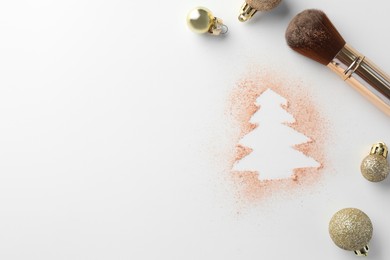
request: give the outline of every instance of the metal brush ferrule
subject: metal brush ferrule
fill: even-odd
[[[347,44],[344,46],[327,66],[335,72],[368,99],[380,108],[385,113],[390,116],[390,77],[370,61],[364,56]]]

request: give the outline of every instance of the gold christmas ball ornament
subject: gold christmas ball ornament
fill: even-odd
[[[218,35],[227,33],[228,27],[224,25],[222,19],[215,17],[210,10],[204,7],[196,7],[189,12],[187,16],[187,25],[193,32],[201,34],[205,33],[209,33],[213,35]]]
[[[240,13],[238,17],[239,21],[244,22],[245,22],[251,19],[255,14],[258,11],[264,12],[265,11],[269,11],[277,7],[281,2],[281,0],[245,0],[245,1],[240,10]]]
[[[390,171],[390,166],[387,159],[388,153],[388,149],[385,143],[381,142],[375,144],[372,146],[370,154],[364,158],[361,164],[361,172],[364,177],[368,180],[372,182],[378,182],[382,181],[389,175]]]
[[[358,209],[354,208],[345,208],[335,213],[330,221],[329,226],[329,233],[331,238],[336,245],[342,249],[350,251],[354,251],[356,255],[363,256],[367,256],[369,249],[368,245],[372,237],[373,233],[373,228],[372,223],[370,219],[365,213]]]

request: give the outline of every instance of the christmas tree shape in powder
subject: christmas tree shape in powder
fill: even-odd
[[[240,160],[236,161],[233,167],[233,171],[255,171],[259,173],[259,180],[283,179],[291,177],[294,169],[314,167],[320,167],[320,164],[312,158],[308,157],[293,147],[293,146],[311,141],[309,138],[290,127],[286,124],[295,122],[294,117],[281,106],[286,105],[288,101],[270,89],[268,89],[256,99],[256,105],[260,107],[258,111],[251,117],[249,122],[258,126],[242,138],[239,142],[240,145],[251,149],[252,151]]]

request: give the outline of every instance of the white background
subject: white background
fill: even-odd
[[[328,222],[333,213],[344,207],[359,207],[371,217],[375,228],[369,259],[389,259],[390,227],[390,180],[377,184],[370,183],[360,176],[359,165],[373,143],[380,140],[390,143],[390,120],[326,68],[293,52],[285,45],[284,32],[288,23],[295,14],[307,8],[319,8],[325,11],[347,41],[386,71],[390,71],[389,46],[389,2],[384,0],[365,1],[361,0],[285,0],[275,11],[259,15],[245,25],[237,21],[240,0],[213,1],[122,1],[118,0],[20,1],[1,1],[0,11],[0,259],[187,259],[246,259],[356,259],[353,253],[344,251],[334,246],[327,233]],[[287,199],[273,199],[239,211],[234,200],[234,192],[224,181],[222,168],[215,163],[209,150],[225,149],[223,116],[227,98],[235,84],[252,64],[275,69],[284,77],[301,80],[308,86],[329,120],[331,139],[327,148],[327,154],[331,164],[320,183],[306,192]],[[199,5],[207,6],[230,27],[227,37],[205,37],[194,34],[186,28],[185,18],[189,9]]]

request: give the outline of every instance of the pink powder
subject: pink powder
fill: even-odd
[[[251,72],[243,79],[238,82],[237,86],[233,89],[232,94],[229,99],[229,117],[231,118],[234,131],[231,141],[232,152],[228,153],[229,159],[229,169],[232,169],[234,163],[249,154],[252,150],[248,147],[244,147],[238,144],[240,139],[258,126],[249,123],[251,116],[260,108],[255,105],[256,98],[269,88],[288,100],[288,105],[284,108],[289,113],[295,117],[295,122],[287,125],[310,138],[310,142],[294,146],[294,148],[308,156],[313,158],[322,165],[318,168],[307,168],[295,169],[293,175],[287,179],[259,181],[257,172],[230,171],[231,178],[237,191],[237,200],[244,202],[256,202],[263,199],[278,194],[283,195],[291,195],[292,192],[301,190],[305,186],[311,186],[319,181],[326,166],[325,145],[326,144],[327,122],[314,102],[312,97],[307,90],[301,83],[289,81],[281,79],[279,74],[255,70]]]

